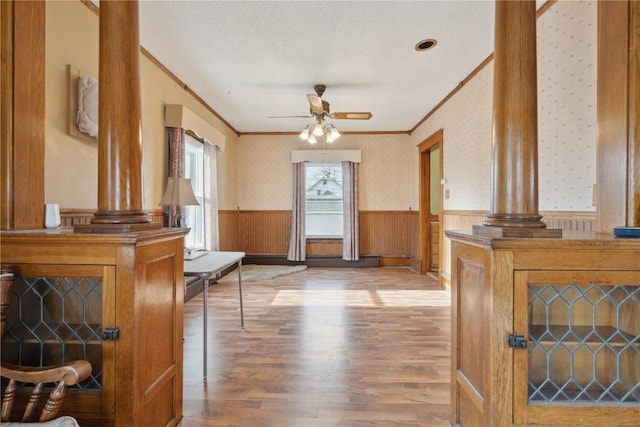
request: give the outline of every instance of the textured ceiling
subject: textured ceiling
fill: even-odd
[[[282,115],[308,115],[309,107],[305,94],[313,93],[313,86],[319,82],[328,86],[323,98],[331,103],[331,111],[370,111],[374,115],[370,121],[330,120],[341,131],[409,131],[493,51],[494,1],[174,1],[140,1],[140,38],[142,46],[194,91],[238,132],[299,132],[311,119],[268,117]],[[413,46],[424,38],[435,38],[438,44],[429,51],[417,52]]]

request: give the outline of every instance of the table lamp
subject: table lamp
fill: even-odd
[[[190,179],[177,177],[168,177],[167,185],[163,196],[159,204],[162,206],[169,206],[169,227],[177,226],[180,227],[182,219],[182,212],[178,215],[174,224],[172,220],[172,211],[171,206],[200,205],[194,194]]]

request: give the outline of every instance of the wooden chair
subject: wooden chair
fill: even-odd
[[[13,419],[21,419],[23,423],[37,421],[39,426],[78,426],[77,422],[72,417],[61,417],[54,420],[63,402],[68,386],[75,385],[87,378],[91,373],[92,368],[90,362],[83,360],[78,360],[60,365],[43,367],[24,367],[2,362],[0,369],[0,375],[9,380],[2,396],[1,415],[2,426],[20,425],[24,427],[31,424],[24,424],[4,423]],[[14,279],[13,272],[8,269],[0,269],[0,337],[3,336],[8,308],[11,297]],[[29,397],[22,417],[11,413],[17,394],[17,382],[35,384]],[[49,393],[47,400],[42,405],[42,398],[48,391],[44,386],[50,383],[57,384]]]

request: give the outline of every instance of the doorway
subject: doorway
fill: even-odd
[[[442,247],[442,229],[441,225],[442,213],[442,159],[443,130],[440,129],[427,138],[418,145],[419,151],[419,181],[420,199],[419,217],[420,273],[425,274],[429,272],[436,273],[439,281],[440,275],[442,256],[440,248]]]

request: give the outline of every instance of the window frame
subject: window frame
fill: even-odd
[[[322,163],[316,162],[305,162],[305,237],[308,239],[337,239],[342,240],[344,237],[344,194],[342,176],[342,164],[339,162]],[[320,232],[311,233],[309,231],[310,219],[308,207],[309,203],[309,191],[312,187],[310,186],[316,184],[321,180],[318,177],[312,184],[309,179],[311,173],[310,168],[318,169],[319,168],[328,168],[335,169],[336,175],[335,181],[339,183],[340,189],[338,196],[340,203],[340,208],[339,212],[327,212],[337,214],[339,218],[337,221],[338,225],[334,229],[340,229],[339,233],[322,232],[328,230],[319,230]]]
[[[205,199],[204,176],[204,143],[196,138],[187,133],[185,136],[185,177],[191,179],[192,189],[200,205],[188,206],[182,206],[183,214],[186,224],[190,229],[189,233],[185,236],[184,247],[190,250],[205,249],[205,242],[204,203]]]

